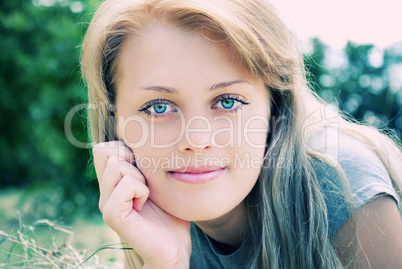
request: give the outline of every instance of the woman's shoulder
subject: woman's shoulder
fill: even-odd
[[[388,195],[393,197],[399,207],[399,199],[393,187],[390,177],[386,168],[374,150],[359,140],[351,136],[333,128],[324,128],[309,139],[306,145],[312,151],[326,157],[326,160],[314,160],[313,166],[318,182],[322,190],[327,206],[330,228],[330,234],[332,237],[348,217],[347,200],[345,193],[344,186],[349,187],[352,200],[352,206],[357,209],[374,197],[380,195]],[[346,182],[342,181],[339,175],[340,170],[346,178]]]
[[[376,182],[379,184],[392,185],[387,169],[373,149],[356,138],[353,137],[338,130],[330,128],[326,128],[318,133],[311,145],[313,149],[329,158],[332,167],[338,167],[342,169],[351,186],[370,185],[367,183],[372,183]]]
[[[314,162],[315,171],[318,176],[339,177],[335,168],[339,168],[343,171],[350,186],[353,194],[364,191],[365,188],[369,188],[373,184],[393,189],[391,180],[387,170],[383,163],[372,148],[355,138],[338,130],[330,128],[325,128],[314,136],[311,140],[308,145],[311,149],[325,156],[329,162],[321,161]]]

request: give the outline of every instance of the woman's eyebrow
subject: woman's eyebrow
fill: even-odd
[[[145,87],[140,87],[139,90],[151,91],[164,92],[172,94],[178,94],[179,92],[178,90],[172,87],[166,86],[147,86]],[[246,83],[251,84],[250,82],[243,80],[233,80],[235,81],[222,82],[212,85],[209,90],[212,91],[220,88],[224,88],[235,84]]]
[[[235,80],[233,81],[223,82],[215,84],[210,87],[210,91],[212,91],[216,89],[223,88],[236,84],[245,83],[251,84],[250,82],[243,80]]]
[[[164,86],[148,86],[146,87],[140,87],[139,90],[154,91],[160,92],[164,92],[174,94],[178,94],[178,90],[172,87]]]

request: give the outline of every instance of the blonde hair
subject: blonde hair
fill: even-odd
[[[256,185],[246,199],[252,235],[256,250],[250,260],[250,268],[280,268],[285,266],[289,268],[338,268],[342,265],[328,237],[327,209],[312,166],[312,161],[318,158],[329,163],[330,158],[305,146],[305,141],[320,127],[333,123],[322,119],[319,124],[310,124],[308,128],[303,128],[306,124],[306,120],[316,121],[313,112],[326,109],[326,105],[314,95],[307,85],[303,60],[294,37],[285,25],[272,5],[263,0],[109,0],[101,4],[94,16],[83,42],[82,71],[88,87],[89,102],[96,105],[96,109],[89,109],[90,132],[95,143],[115,139],[113,116],[115,96],[116,71],[119,51],[124,40],[129,36],[139,36],[153,24],[163,24],[198,33],[210,32],[220,37],[231,47],[244,66],[254,75],[263,79],[271,97],[271,116],[281,120],[275,122],[275,127],[268,130],[269,138],[264,165]],[[339,116],[336,120],[340,130],[358,139],[369,146],[377,154],[388,170],[395,188],[401,196],[402,172],[395,165],[402,162],[401,151],[392,140],[379,133],[376,129],[349,122]],[[286,169],[269,165],[270,160],[282,159],[286,160]],[[341,168],[337,167],[343,183],[345,194],[349,198],[347,184]]]

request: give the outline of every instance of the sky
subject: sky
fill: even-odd
[[[330,0],[272,0],[285,19],[295,31],[299,40],[306,40],[310,37],[319,37],[325,43],[335,48],[343,48],[348,39],[360,44],[371,43],[383,48],[402,40],[402,0]]]

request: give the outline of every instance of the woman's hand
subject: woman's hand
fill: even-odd
[[[142,174],[134,165],[134,153],[121,141],[111,141],[96,145],[93,150],[94,162],[100,188],[100,196],[99,207],[106,224],[119,234],[144,262],[144,268],[188,268],[191,251],[190,223],[177,218],[165,212],[149,199],[149,190],[146,184],[146,180]]]

